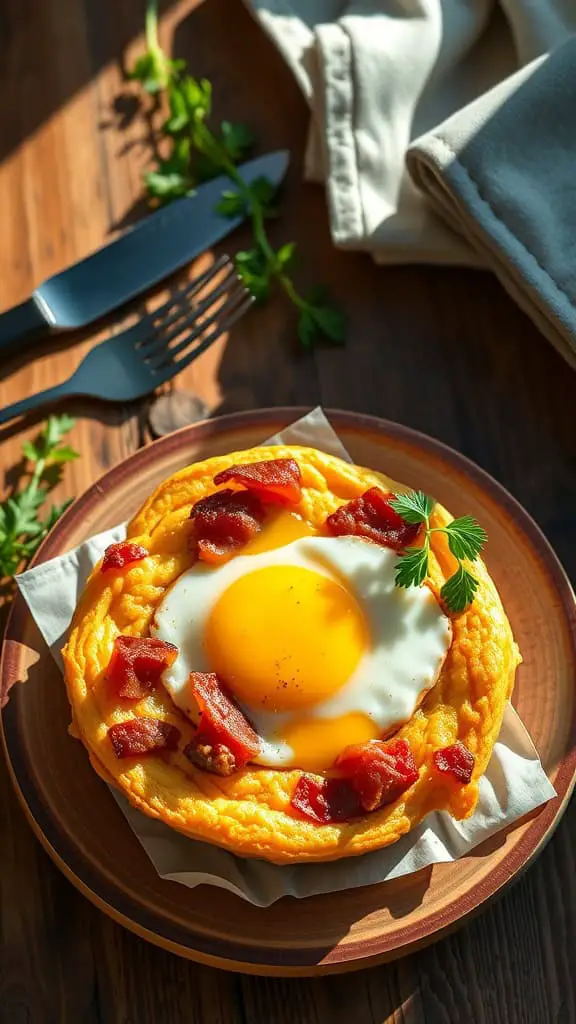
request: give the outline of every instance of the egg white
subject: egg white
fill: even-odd
[[[174,664],[163,674],[162,681],[177,706],[196,722],[199,716],[188,682],[191,671],[211,671],[204,645],[205,628],[211,612],[222,593],[237,579],[258,569],[275,565],[309,568],[350,588],[365,616],[371,641],[348,681],[332,697],[304,710],[277,713],[246,705],[242,707],[262,741],[258,763],[279,767],[291,765],[294,755],[291,747],[277,738],[283,726],[297,718],[336,718],[351,712],[362,712],[373,719],[383,734],[411,718],[424,693],[434,685],[451,642],[451,624],[428,587],[396,588],[394,581],[397,553],[357,537],[302,537],[280,548],[249,555],[239,555],[217,568],[197,562],[174,583],[156,612],[151,634],[176,645],[180,650]]]

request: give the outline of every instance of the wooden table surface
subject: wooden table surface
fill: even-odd
[[[280,298],[247,318],[178,380],[178,388],[201,396],[213,414],[274,404],[322,404],[381,415],[430,433],[468,455],[505,484],[541,525],[573,578],[576,567],[573,533],[576,498],[575,431],[576,377],[489,274],[423,267],[377,269],[367,257],[335,251],[330,243],[323,190],[300,182],[306,119],[305,103],[280,59],[238,0],[210,0],[200,7],[190,2],[165,5],[164,31],[195,71],[213,79],[217,114],[251,122],[263,150],[288,146],[293,156],[282,216],[271,231],[277,242],[295,238],[305,255],[304,280],[313,274],[331,287],[350,317],[346,348],[325,348],[308,357],[297,352],[293,315]],[[343,1024],[488,1022],[492,1024],[565,1024],[576,1021],[573,946],[576,929],[576,808],[572,805],[538,862],[489,910],[453,936],[404,960],[353,975],[312,980],[268,980],[228,974],[189,963],[156,949],[111,922],[78,894],[54,867],[25,824],[2,765],[0,865],[0,1024]],[[91,251],[142,211],[140,173],[148,158],[145,129],[137,111],[136,90],[122,82],[122,61],[140,51],[143,13],[141,0],[4,0],[0,10],[0,69],[3,101],[0,116],[0,307],[16,303],[44,278]],[[83,458],[67,470],[61,496],[77,494],[146,439],[147,403],[120,408],[85,401],[67,406],[79,418],[72,437]],[[65,377],[99,335],[95,330],[49,342],[0,369],[0,402],[4,405]],[[34,434],[34,421],[5,427],[0,434],[4,472],[9,480],[23,439]],[[228,243],[233,252],[249,239],[243,229]]]

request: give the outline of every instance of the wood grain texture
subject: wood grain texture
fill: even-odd
[[[214,412],[285,403],[323,403],[393,418],[438,437],[470,456],[505,484],[541,525],[574,579],[576,572],[573,537],[576,490],[576,446],[573,415],[576,378],[488,274],[422,267],[377,269],[364,257],[331,249],[322,189],[300,184],[306,113],[304,103],[283,64],[237,0],[210,0],[188,17],[192,3],[170,5],[165,15],[168,30],[176,24],[175,49],[214,81],[218,113],[251,121],[265,149],[287,144],[294,154],[282,220],[272,228],[277,242],[293,236],[307,254],[303,277],[321,277],[338,295],[350,318],[349,341],[344,350],[324,350],[310,360],[295,353],[293,319],[281,300],[249,318],[184,375],[178,385],[200,394]],[[23,819],[3,772],[0,787],[1,1024],[109,1024],[145,1024],[213,1021],[217,1024],[368,1024],[428,1022],[443,1024],[563,1024],[576,1021],[573,941],[576,930],[576,812],[573,805],[538,862],[499,903],[457,935],[403,961],[354,976],[306,981],[242,978],[189,964],[151,947],[110,922],[77,893],[49,862]],[[138,210],[142,128],[130,115],[130,95],[118,101],[119,65],[126,46],[135,52],[142,23],[141,0],[4,0],[0,12],[0,45],[3,98],[0,139],[0,306],[20,301],[47,274],[84,255]],[[80,418],[73,437],[84,458],[69,470],[61,493],[78,493],[140,442],[138,410],[109,408],[93,403],[73,408]],[[45,345],[29,359],[1,367],[0,402],[12,401],[67,374],[98,335],[89,332]],[[34,430],[28,425],[2,431],[4,467],[17,461],[20,441]],[[249,236],[240,230],[228,245],[238,249]]]

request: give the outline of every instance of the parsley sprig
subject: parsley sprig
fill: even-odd
[[[236,254],[237,271],[257,300],[266,301],[275,282],[299,311],[298,334],[302,348],[309,349],[321,338],[337,344],[344,340],[345,324],[342,312],[332,305],[325,288],[315,288],[303,295],[297,290],[291,275],[296,259],[296,244],[290,241],[275,250],[268,238],[265,221],[276,216],[277,191],[268,179],[261,177],[249,184],[245,183],[236,165],[247,157],[254,143],[253,133],[246,125],[223,120],[217,130],[207,124],[211,114],[211,83],[204,78],[198,79],[188,73],[186,61],[169,59],[159,45],[157,0],[147,0],[146,17],[146,51],[136,62],[128,77],[140,82],[145,91],[159,98],[165,94],[170,113],[160,129],[155,150],[163,149],[166,155],[156,157],[156,167],[145,174],[145,184],[150,198],[162,203],[192,194],[199,183],[224,173],[230,178],[231,187],[223,192],[216,208],[221,215],[228,217],[249,216],[252,224],[253,246]]]
[[[449,549],[459,563],[458,569],[443,585],[440,595],[449,610],[455,613],[461,612],[473,601],[478,585],[477,578],[463,565],[463,560],[474,561],[479,555],[487,539],[487,533],[472,516],[468,515],[455,519],[442,527],[430,527],[430,518],[434,505],[434,500],[420,491],[414,491],[397,495],[389,504],[408,524],[424,524],[425,530],[422,547],[409,547],[400,556],[396,572],[395,582],[398,587],[419,586],[427,578],[431,534],[443,533],[447,536]]]
[[[72,498],[60,505],[52,504],[45,518],[40,518],[39,511],[60,475],[60,467],[65,463],[78,458],[78,453],[69,445],[62,443],[62,439],[71,429],[75,422],[73,418],[65,414],[59,417],[51,416],[34,442],[27,441],[21,446],[25,464],[25,473],[29,478],[25,486],[16,486],[13,493],[0,506],[0,577],[11,577],[28,562],[48,532],[71,502]]]

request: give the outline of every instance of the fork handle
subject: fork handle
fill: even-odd
[[[0,410],[0,424],[4,423],[39,406],[50,403],[65,395],[70,393],[68,380],[60,384],[44,390],[28,397],[18,402],[12,404]]]
[[[0,314],[0,355],[8,354],[18,349],[25,338],[29,342],[49,331],[49,324],[33,298],[31,298]]]

